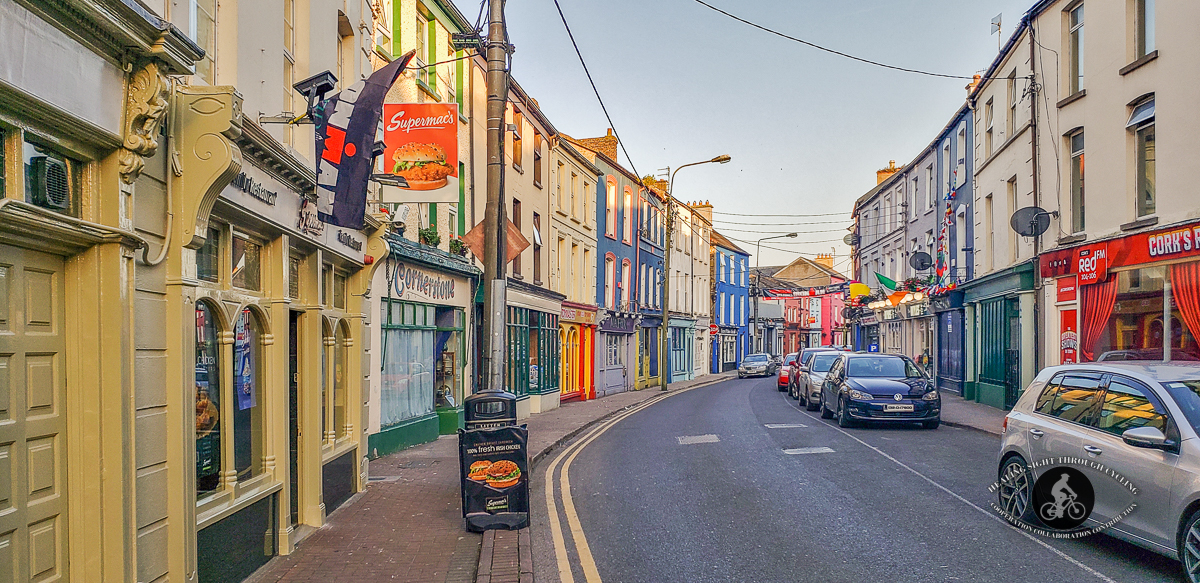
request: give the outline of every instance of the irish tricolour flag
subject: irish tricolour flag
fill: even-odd
[[[876,272],[876,277],[881,287],[888,295],[888,299],[893,306],[898,306],[907,293],[905,290],[898,290],[898,286],[897,282]]]

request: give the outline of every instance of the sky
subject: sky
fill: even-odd
[[[714,227],[753,254],[756,239],[796,231],[799,236],[762,242],[761,265],[786,264],[799,254],[835,253],[835,268],[849,272],[849,248],[842,244],[854,200],[876,185],[875,171],[893,160],[902,166],[929,144],[966,99],[966,80],[937,78],[885,69],[826,53],[745,25],[691,0],[560,0],[565,16],[631,161],[622,154],[621,163],[645,176],[726,153],[733,158],[728,164],[708,164],[682,169],[674,181],[674,196],[683,201],[709,200],[714,206]],[[966,77],[984,71],[997,55],[1000,39],[989,31],[992,18],[1002,14],[1005,40],[1034,0],[705,0],[716,7],[780,32],[857,56],[903,67]],[[559,131],[578,138],[604,135],[609,126],[551,0],[511,0],[505,9],[510,39],[515,46],[511,72]],[[480,10],[476,0],[453,0],[472,23]],[[783,217],[778,215],[843,213],[825,217]]]

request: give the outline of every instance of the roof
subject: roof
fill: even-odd
[[[750,254],[739,247],[714,229],[711,232],[711,236],[710,240],[712,245],[719,246],[733,251],[737,253],[749,256]]]
[[[799,289],[797,285],[787,281],[778,279],[772,276],[777,268],[766,267],[750,268],[751,274],[755,276],[760,289]]]
[[[471,278],[478,278],[482,277],[482,271],[470,263],[463,257],[446,252],[439,249],[419,244],[395,234],[389,234],[386,238],[389,248],[389,258],[396,257],[414,260],[432,267],[437,268]]]
[[[847,280],[847,277],[833,269],[815,261],[799,255],[797,258],[787,265],[778,268],[775,273],[798,263],[804,263],[816,268],[827,275],[841,279]]]

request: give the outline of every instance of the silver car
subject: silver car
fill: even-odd
[[[1043,370],[1027,388],[1005,420],[999,462],[999,504],[1008,514],[1029,521],[1046,514],[1033,503],[1035,480],[1068,456],[1091,484],[1095,496],[1092,512],[1079,528],[1093,528],[1120,519],[1103,532],[1181,561],[1191,583],[1200,583],[1200,403],[1200,365],[1151,363],[1127,364],[1094,363],[1051,367]],[[1064,502],[1074,505],[1074,493],[1068,499],[1064,493]]]
[[[842,352],[838,351],[816,352],[810,359],[807,365],[801,367],[799,377],[796,381],[796,391],[801,404],[805,405],[807,411],[816,411],[820,402],[822,385],[829,370]]]

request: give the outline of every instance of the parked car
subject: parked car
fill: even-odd
[[[940,423],[940,395],[929,378],[912,360],[905,356],[884,354],[843,354],[833,363],[822,384],[820,408],[822,417],[828,419],[836,416],[840,427],[849,427],[860,421],[903,422],[921,422],[926,429],[936,429]]]
[[[776,370],[776,365],[769,355],[765,353],[754,353],[744,357],[738,368],[738,377],[743,378],[750,376],[769,376],[774,374]]]
[[[807,411],[815,411],[819,404],[821,388],[826,376],[841,353],[840,351],[830,351],[815,354],[794,382],[794,391],[799,401],[805,406]]]
[[[790,389],[790,380],[794,372],[793,368],[794,364],[798,359],[798,353],[790,353],[785,355],[778,370],[777,385],[777,389],[782,392]]]
[[[1105,524],[1123,512],[1136,497],[1137,508],[1104,532],[1147,549],[1180,560],[1191,583],[1200,583],[1200,556],[1191,550],[1200,545],[1200,411],[1200,364],[1089,363],[1049,367],[1040,373],[1005,418],[998,465],[1000,506],[1014,516],[1028,520],[1037,512],[1030,503],[1033,485],[1040,474],[1055,466],[1044,464],[1045,459],[1069,456],[1095,463],[1122,477],[1139,490],[1133,497],[1126,486],[1101,470],[1082,463],[1079,467],[1094,488],[1094,508],[1082,528]]]
[[[813,347],[811,348],[805,348],[800,351],[798,359],[793,363],[790,378],[792,385],[789,389],[789,395],[796,399],[799,399],[799,392],[797,389],[797,382],[815,354],[827,352],[838,352],[836,348],[822,347]]]
[[[1161,349],[1129,349],[1127,350],[1117,350],[1105,352],[1098,357],[1097,361],[1111,362],[1120,361],[1163,361],[1165,352]],[[1171,350],[1171,361],[1196,361],[1200,360],[1196,356],[1179,349]]]

